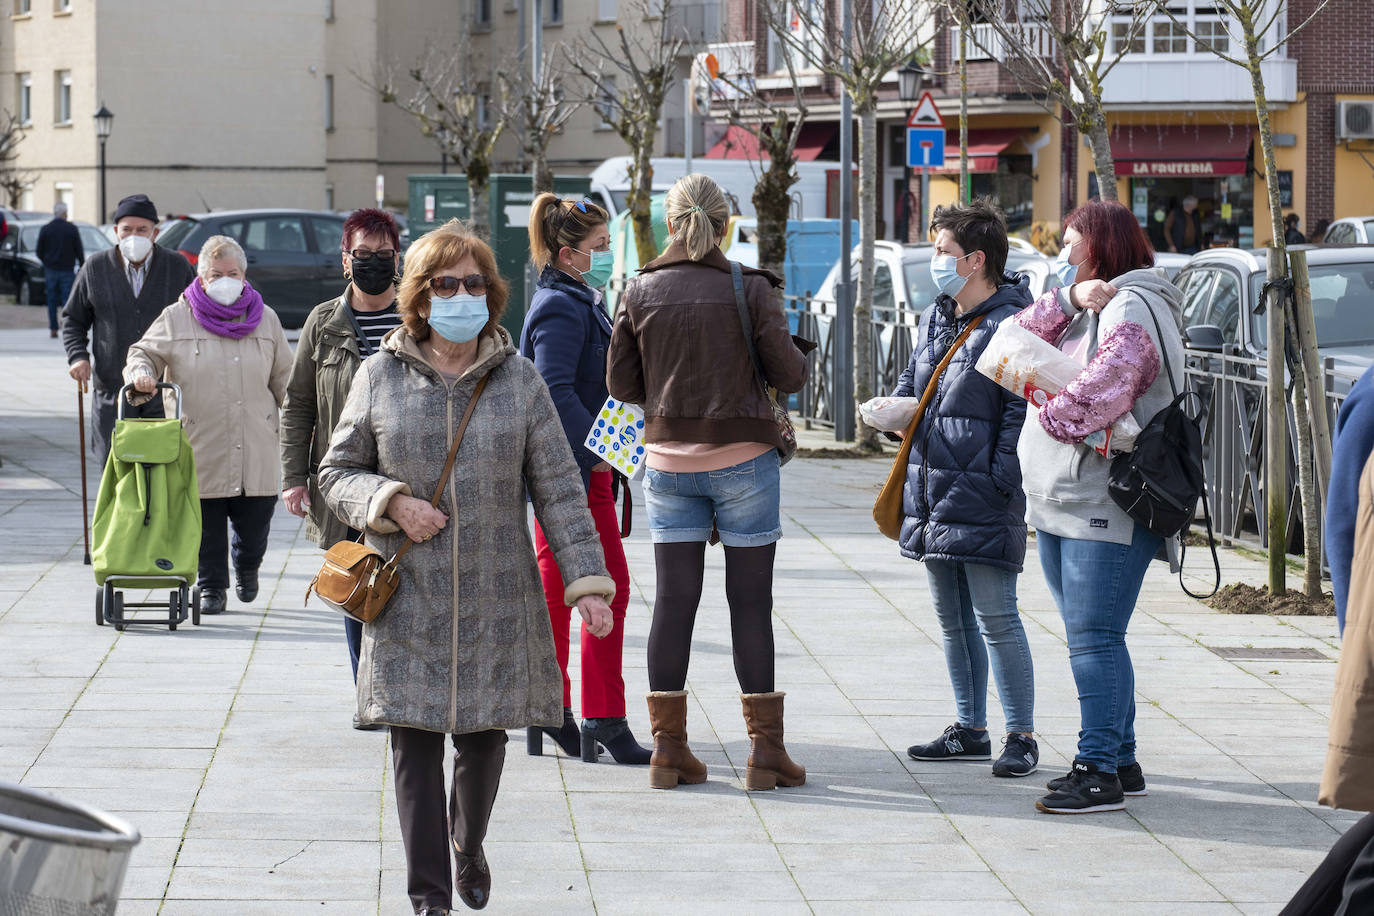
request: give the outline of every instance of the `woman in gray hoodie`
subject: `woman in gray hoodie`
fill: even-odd
[[[1072,771],[1048,784],[1051,792],[1036,803],[1046,813],[1072,814],[1123,809],[1125,795],[1145,795],[1145,782],[1135,755],[1133,673],[1124,637],[1147,568],[1162,546],[1161,538],[1135,522],[1111,500],[1107,488],[1111,457],[1083,441],[1129,413],[1143,426],[1173,398],[1172,386],[1182,390],[1184,355],[1180,332],[1180,294],[1161,269],[1153,269],[1153,250],[1130,210],[1117,202],[1091,201],[1069,215],[1056,271],[1063,284],[1017,315],[1018,323],[1084,363],[1085,369],[1041,410],[1030,412],[1018,442],[1029,521],[1037,529],[1037,548],[1047,582],[1064,619],[1071,665],[1079,696],[1082,725]],[[1176,376],[1171,382],[1162,368],[1161,346]]]

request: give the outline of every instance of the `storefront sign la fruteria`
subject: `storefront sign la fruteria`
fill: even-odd
[[[1136,177],[1181,177],[1231,175],[1245,174],[1245,160],[1197,160],[1195,161],[1139,161],[1128,163],[1130,174]]]

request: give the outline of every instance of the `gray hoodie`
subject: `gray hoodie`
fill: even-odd
[[[1062,443],[1049,435],[1034,414],[1027,417],[1018,444],[1029,523],[1037,529],[1060,537],[1130,544],[1135,522],[1110,499],[1107,487],[1111,460],[1087,446]],[[1078,309],[1069,303],[1066,287],[1056,295],[1061,310],[1071,319],[1055,344],[1063,351],[1083,354],[1089,362],[1097,352],[1099,344],[1120,324],[1132,321],[1147,333],[1157,352],[1161,346],[1152,311],[1165,338],[1163,346],[1178,390],[1183,391],[1185,362],[1180,332],[1182,295],[1161,269],[1136,269],[1112,280],[1119,293],[1099,313]],[[1175,397],[1162,360],[1157,378],[1135,401],[1130,412],[1142,427]]]

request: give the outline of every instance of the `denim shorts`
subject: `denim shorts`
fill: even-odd
[[[727,547],[758,547],[776,542],[781,536],[779,501],[779,459],[776,450],[771,449],[757,458],[723,469],[705,472],[681,473],[647,469],[644,485],[645,506],[653,543],[708,541],[714,520],[722,544]]]

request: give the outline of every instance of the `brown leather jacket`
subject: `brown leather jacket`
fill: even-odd
[[[729,260],[715,247],[701,261],[692,261],[676,239],[662,255],[643,267],[621,296],[608,356],[607,386],[612,397],[643,406],[646,416],[646,440],[713,443],[756,442],[782,445],[769,402],[756,379],[739,322]],[[744,267],[744,284],[758,356],[768,383],[786,393],[800,390],[807,371],[806,353],[816,345],[789,334],[788,322],[770,289],[783,281],[768,271]]]

